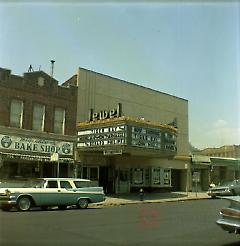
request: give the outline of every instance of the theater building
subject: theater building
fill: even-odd
[[[188,179],[190,159],[184,157],[189,156],[188,125],[188,101],[184,99],[102,74],[79,68],[77,74],[64,83],[67,85],[76,85],[78,89],[77,120],[77,141],[76,156],[78,164],[78,168],[77,172],[79,177],[88,178],[95,181],[98,185],[103,186],[106,192],[113,193],[119,193],[135,191],[143,188],[146,190],[186,190],[188,185]]]
[[[14,178],[19,177],[23,178],[40,177],[56,177],[57,175],[61,177],[72,175],[74,162],[74,152],[76,121],[76,108],[77,92],[76,87],[72,86],[67,87],[59,86],[57,80],[42,71],[28,72],[21,76],[11,74],[11,70],[0,68],[0,178]]]

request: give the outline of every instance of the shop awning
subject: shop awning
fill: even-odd
[[[23,160],[34,161],[47,162],[51,162],[50,157],[50,156],[34,155],[26,154],[14,153],[0,152],[0,155],[2,155],[2,159],[5,160],[19,159]],[[69,157],[60,157],[59,159],[59,163],[74,163],[74,159]]]
[[[211,161],[211,164],[214,166],[222,166],[226,167],[231,166],[235,167],[240,168],[240,159],[230,158],[213,157],[210,157]]]

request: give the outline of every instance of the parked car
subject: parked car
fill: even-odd
[[[240,195],[240,180],[234,180],[230,181],[224,181],[219,183],[221,184],[214,186],[216,187],[209,188],[207,194],[213,198],[215,198],[217,196],[231,196]]]
[[[226,199],[230,201],[230,205],[228,207],[221,209],[220,216],[221,214],[221,218],[216,221],[217,225],[218,225],[224,230],[230,232],[228,233],[233,233],[240,234],[240,196],[233,196],[229,197],[225,197],[224,199]]]
[[[40,178],[42,179],[31,180],[22,184],[20,188],[18,187],[14,188],[6,187],[6,183],[4,188],[0,188],[0,207],[4,210],[8,210],[13,207],[15,207],[20,211],[26,211],[33,207],[41,207],[42,209],[46,209],[49,207],[56,206],[60,209],[64,209],[71,205],[75,205],[79,208],[87,208],[89,203],[94,203],[103,202],[105,199],[105,195],[102,187],[91,187],[91,181],[85,179],[63,178]]]

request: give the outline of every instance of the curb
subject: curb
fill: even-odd
[[[105,207],[118,206],[131,205],[142,204],[159,203],[176,202],[181,202],[197,200],[210,199],[209,197],[194,197],[190,198],[183,198],[171,199],[155,200],[151,200],[135,201],[118,202],[118,203],[113,202],[105,203],[105,202],[97,204],[91,204],[91,207]]]

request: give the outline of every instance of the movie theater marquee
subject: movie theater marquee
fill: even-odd
[[[126,124],[120,124],[122,125],[111,126],[97,127],[90,129],[78,130],[77,148],[92,148],[110,146],[128,146],[144,148],[148,149],[163,150],[176,151],[175,147],[176,145],[176,137],[171,138],[175,141],[166,142],[166,135],[161,128],[157,128],[143,127],[130,125]]]

